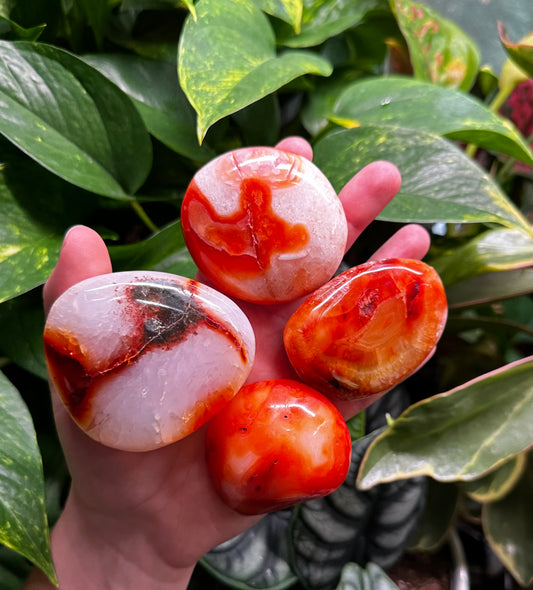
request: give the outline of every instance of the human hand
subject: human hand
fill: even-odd
[[[72,485],[65,509],[53,533],[53,552],[61,586],[64,590],[122,588],[150,589],[185,588],[197,560],[211,548],[251,526],[259,517],[238,515],[222,502],[212,487],[204,459],[204,427],[177,443],[155,451],[143,453],[131,453],[110,449],[91,440],[72,421],[52,386],[52,398],[57,427],[72,478]],[[356,175],[339,194],[348,222],[347,250],[397,192],[400,185],[400,175],[394,165],[384,162],[374,162]],[[70,231],[65,238],[59,261],[43,290],[46,311],[61,293],[81,280],[112,271],[106,246],[94,231],[78,225]],[[248,381],[277,378],[297,378],[285,354],[282,335],[285,323],[301,301],[265,306],[239,302],[254,328],[257,343],[256,360]],[[422,258],[430,244],[428,234],[420,226],[408,225],[399,231],[374,254],[373,258],[401,257]],[[300,138],[288,138],[276,146],[312,158],[311,147]],[[345,418],[353,415],[380,397],[336,403]]]

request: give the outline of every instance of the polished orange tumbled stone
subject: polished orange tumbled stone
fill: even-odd
[[[444,288],[436,271],[430,266],[418,260],[404,259],[389,259],[369,262],[355,267],[337,276],[307,298],[291,317],[286,326],[284,334],[285,347],[292,365],[303,381],[334,399],[351,400],[387,391],[413,373],[432,353],[443,332],[447,316],[447,306]]]

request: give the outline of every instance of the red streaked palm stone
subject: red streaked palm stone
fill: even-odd
[[[286,508],[300,502],[327,495],[340,486],[347,476],[351,457],[351,439],[346,423],[333,403],[320,393],[301,383],[286,379],[273,379],[246,384],[230,402],[208,425],[206,436],[206,460],[214,487],[227,505],[242,514],[258,514]]]
[[[66,408],[74,420],[91,438],[110,447],[130,451],[146,451],[161,447],[181,439],[202,426],[232,398],[248,377],[254,360],[255,340],[252,328],[244,313],[226,296],[193,280],[166,273],[151,271],[133,271],[101,275],[78,283],[61,295],[51,307],[44,330],[44,345],[50,377]]]
[[[285,348],[292,365],[302,380],[333,399],[351,400],[387,391],[413,373],[431,354],[442,334],[447,316],[447,302],[442,282],[434,269],[421,261],[408,259],[390,259],[361,264],[337,276],[307,298],[291,317],[285,327],[284,338]]]
[[[202,272],[216,288],[232,296],[248,301],[265,304],[292,300],[309,293],[331,278],[341,262],[346,247],[347,225],[342,206],[331,184],[318,168],[308,160],[296,154],[268,147],[250,147],[229,152],[214,159],[196,173],[187,190],[182,205],[181,220],[185,241],[194,260]]]

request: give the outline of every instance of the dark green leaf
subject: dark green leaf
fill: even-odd
[[[494,469],[533,444],[533,356],[509,365],[477,378],[446,393],[431,397],[411,406],[377,439],[369,449],[363,461],[357,483],[361,489],[368,489],[377,484],[420,475],[426,475],[443,482],[473,480]]]
[[[23,580],[19,579],[16,575],[0,564],[0,580],[2,584],[2,590],[20,590]]]
[[[355,72],[351,69],[349,70],[335,71],[329,78],[318,81],[314,90],[308,98],[302,109],[301,116],[302,122],[307,131],[313,136],[317,135],[330,123],[330,119],[336,102],[343,91],[362,76],[362,72]]]
[[[42,165],[68,181],[96,193],[117,198],[128,198],[145,180],[151,165],[151,144],[141,119],[129,98],[101,74],[71,54],[52,46],[25,42],[0,42],[0,132]]]
[[[15,199],[5,181],[5,174],[0,171],[0,302],[16,296],[42,283],[48,276],[57,258],[61,244],[61,237],[40,224],[35,220],[28,216]]]
[[[458,484],[460,489],[474,500],[481,503],[499,501],[513,488],[521,476],[527,461],[526,454],[520,454],[511,459],[495,470],[478,479],[468,482],[461,482]]]
[[[95,207],[97,199],[47,171],[7,142],[0,142],[0,302],[21,294],[41,284],[46,280],[57,260],[64,232],[68,227],[77,223],[82,223]]]
[[[9,335],[0,341],[0,351],[12,361],[29,372],[43,379],[47,379],[47,372],[42,339],[44,324],[44,314],[40,289],[31,292],[5,302],[0,307],[0,334]]]
[[[305,74],[329,75],[332,69],[328,62],[314,53],[294,51],[276,55],[274,34],[267,18],[251,0],[201,0],[197,5],[197,21],[189,16],[182,30],[178,53],[180,85],[198,114],[197,132],[200,143],[211,125],[223,117],[233,113],[275,91],[292,80]]]
[[[417,129],[446,136],[451,139],[472,143],[489,150],[499,151],[533,165],[533,158],[530,147],[517,130],[499,116],[492,112],[474,97],[459,91],[404,77],[389,76],[373,78],[355,82],[346,87],[336,101],[331,112],[327,115],[329,119],[348,128],[363,125],[378,125],[382,124]]]
[[[417,478],[377,487],[369,492],[357,491],[355,481],[362,457],[371,442],[379,433],[375,432],[352,443],[352,459],[349,474],[340,488],[326,497],[304,503],[295,509],[290,531],[291,541],[291,565],[307,588],[324,590],[335,587],[345,563],[349,561],[360,563],[372,561],[383,567],[389,567],[397,560],[403,550],[420,514],[425,496],[425,479]]]
[[[346,422],[349,430],[352,441],[359,439],[365,435],[365,411],[361,411]]]
[[[343,567],[340,581],[335,590],[399,590],[398,586],[391,580],[379,566],[373,563],[369,563],[365,569],[354,563],[348,563]]]
[[[4,545],[0,545],[0,580],[4,582],[3,574],[10,575],[10,581],[14,583],[15,579],[18,580],[18,584],[13,586],[14,590],[20,590],[22,583],[22,581],[26,579],[30,572],[32,566],[28,560],[21,554],[13,550],[8,548]],[[12,590],[9,585],[7,590]]]
[[[43,570],[53,583],[57,583],[52,562],[45,507],[43,474],[41,461],[31,417],[18,392],[0,372],[0,420],[1,428],[0,463],[0,542],[22,554]]]
[[[533,482],[533,459],[530,454],[526,468],[520,480],[510,493],[498,502],[492,502],[484,506],[482,514],[483,529],[493,550],[505,566],[513,575],[520,585],[524,587],[529,586],[533,583],[533,561],[531,557],[533,553],[533,520],[531,516],[531,509]]]
[[[410,549],[417,551],[435,551],[441,547],[446,540],[451,527],[454,523],[454,517],[456,512],[458,497],[458,489],[456,484],[443,484],[428,477],[427,486],[427,495],[424,509],[419,519],[418,524],[413,534],[410,539]]]
[[[443,17],[440,13],[424,4],[410,0],[390,0],[391,4],[395,10],[398,22],[408,46],[411,60],[416,77],[425,80],[442,85],[469,90],[473,83],[478,72],[480,61],[479,50],[471,38],[455,23]]]
[[[38,39],[46,25],[41,25],[27,29],[18,25],[14,22],[4,17],[0,16],[0,38],[6,40],[23,40],[34,41]]]
[[[185,245],[179,221],[169,225],[146,240],[132,245],[112,246],[109,249],[114,269],[122,271],[127,270],[156,270],[193,278],[197,271],[196,267]]]
[[[402,186],[398,194],[380,215],[379,219],[391,221],[430,223],[440,221],[471,223],[476,222],[495,222],[511,228],[521,228],[528,233],[533,233],[529,223],[489,176],[459,149],[446,140],[430,133],[404,128],[368,125],[360,128],[336,131],[323,137],[316,143],[314,161],[330,180],[338,192],[355,173],[366,165],[376,160],[387,160],[397,165],[402,175]]]
[[[100,49],[103,47],[104,39],[111,8],[111,3],[107,0],[77,0],[79,6],[83,12],[86,22],[93,32],[96,43]]]
[[[533,266],[533,238],[529,235],[520,230],[504,229],[498,229],[485,232],[465,244],[450,251],[431,261],[446,286],[452,285],[481,274],[493,271],[503,271]]]
[[[505,299],[518,296],[533,291],[533,268],[528,268],[499,272],[493,272],[480,275],[453,286],[447,289],[447,297],[449,308],[458,308]]]
[[[149,132],[174,151],[191,159],[204,162],[215,156],[214,152],[208,148],[199,146],[196,135],[194,111],[180,88],[175,64],[140,57],[132,55],[113,53],[115,54],[97,54],[84,56],[84,60],[97,69],[130,96],[138,110]]]
[[[260,521],[245,532],[222,544],[204,556],[200,563],[217,578],[232,588],[247,590],[259,589],[280,590],[293,586],[297,580],[288,564],[287,532],[291,510],[286,510],[268,514]]]
[[[283,36],[280,40],[284,45],[292,47],[309,47],[318,45],[330,38],[343,32],[361,21],[368,12],[378,7],[386,5],[383,1],[377,0],[322,0],[318,2],[314,0],[303,0],[303,12],[301,22],[301,29],[299,33]]]
[[[241,110],[234,114],[232,118],[238,124],[244,145],[263,145],[270,146],[275,144],[279,139],[279,134],[281,122],[280,109],[276,95],[271,94]]]

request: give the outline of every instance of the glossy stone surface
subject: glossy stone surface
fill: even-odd
[[[165,273],[139,271],[108,274],[88,279],[70,288],[52,305],[44,331],[44,345],[50,376],[68,411],[79,426],[92,438],[108,446],[129,451],[143,451],[158,448],[183,438],[204,424],[231,399],[247,378],[254,360],[255,342],[252,329],[246,317],[230,299],[212,289],[192,280]]]
[[[196,264],[213,285],[224,292],[241,299],[258,303],[273,303],[292,300],[310,293],[332,277],[344,255],[347,235],[346,219],[340,202],[332,186],[319,169],[306,159],[296,154],[266,147],[251,147],[229,152],[211,161],[198,171],[189,186],[183,201],[181,219],[186,244]]]
[[[208,425],[206,437],[206,455],[209,472],[215,488],[225,503],[233,509],[244,514],[258,514],[281,509],[303,501],[329,494],[344,482],[350,465],[351,453],[351,439],[346,423],[333,403],[320,393],[301,383],[285,379],[273,379],[246,384],[230,402]]]
[[[407,259],[391,259],[361,264],[339,275],[310,296],[293,314],[286,325],[284,336],[285,349],[293,366],[302,380],[333,399],[350,400],[386,391],[413,373],[432,352],[442,334],[447,316],[447,306],[444,288],[435,269],[420,261]]]

